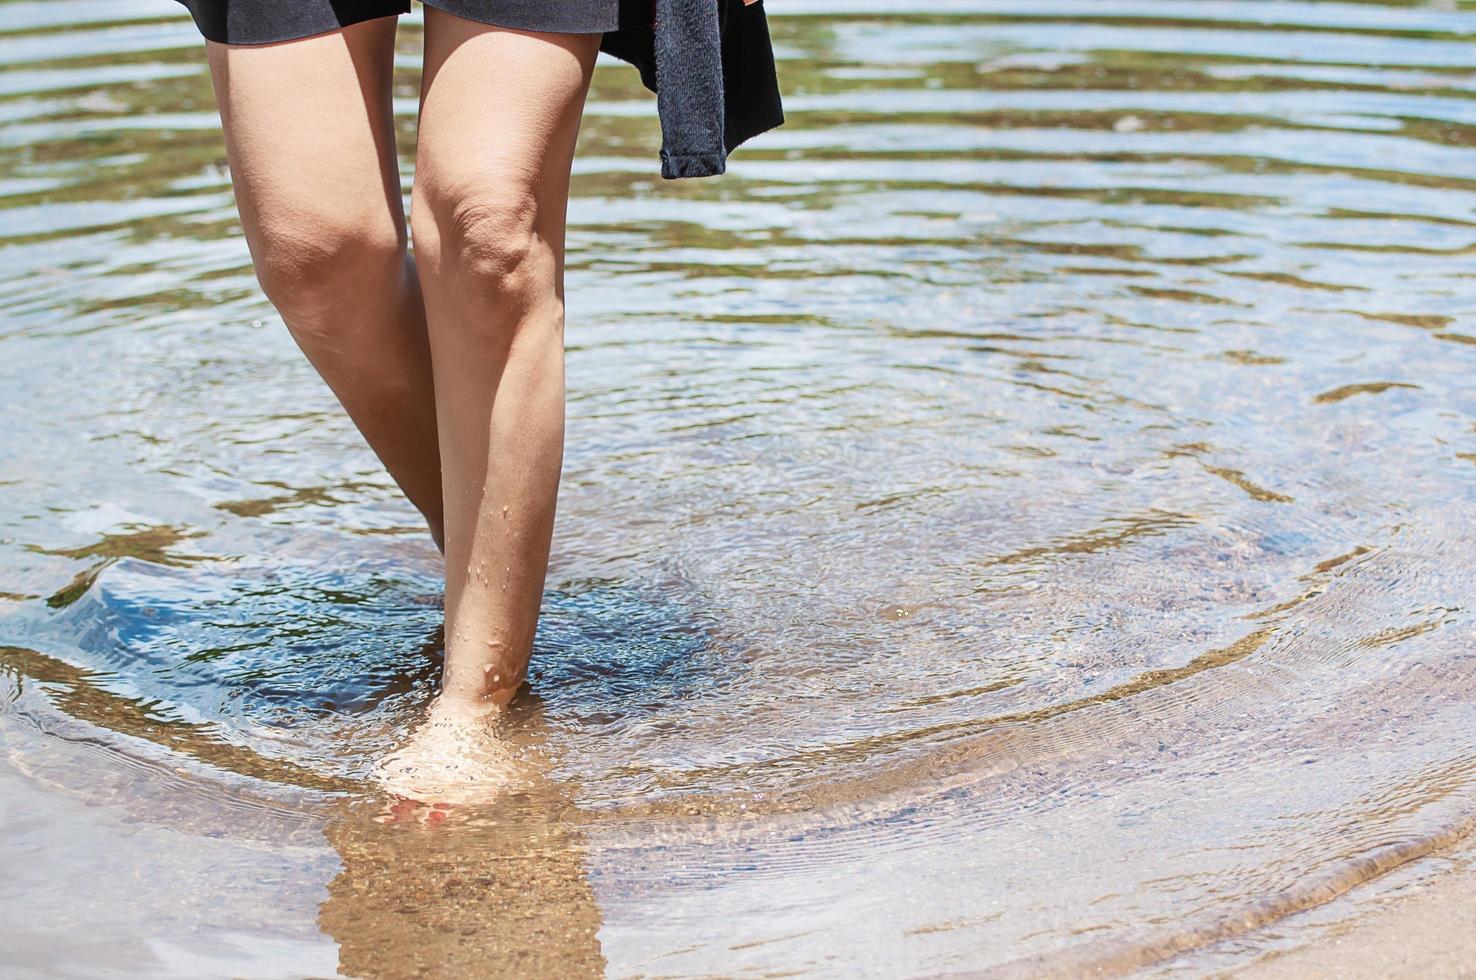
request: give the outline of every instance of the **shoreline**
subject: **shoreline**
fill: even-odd
[[[1451,978],[1476,978],[1476,842],[1467,840],[1454,851],[1437,856],[1451,863],[1450,868],[1384,894],[1362,897],[1349,895],[1343,916],[1309,928],[1303,940],[1295,945],[1261,952],[1252,962],[1225,970],[1223,974],[1251,980],[1293,980],[1297,978],[1334,976],[1351,980],[1408,976]],[[1289,919],[1283,925],[1290,930],[1300,925]]]

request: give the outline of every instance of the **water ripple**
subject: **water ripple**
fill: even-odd
[[[868,0],[789,0],[770,11],[791,122],[736,154],[724,181],[663,183],[653,176],[653,106],[622,65],[597,69],[569,208],[569,452],[533,685],[506,733],[539,775],[498,806],[453,813],[382,806],[364,776],[424,710],[440,666],[438,561],[403,503],[256,291],[233,209],[208,76],[193,28],[168,0],[0,0],[0,387],[10,428],[0,453],[0,774],[21,774],[58,821],[74,799],[169,835],[202,895],[224,847],[253,869],[221,906],[254,923],[265,909],[307,909],[260,929],[285,943],[336,942],[343,972],[384,976],[505,956],[509,921],[559,975],[763,973],[1127,971],[1167,959],[1195,971],[1199,948],[1282,919],[1468,835],[1476,812],[1470,642],[1476,507],[1476,303],[1476,11],[1463,4],[943,0],[921,11]],[[414,140],[420,17],[401,27],[394,106],[407,154]],[[218,956],[196,924],[144,890],[138,914],[189,956]],[[95,867],[58,864],[49,873],[87,893]],[[60,917],[54,897],[36,897],[26,915]],[[154,860],[123,834],[117,860]],[[476,940],[448,946],[452,921]]]

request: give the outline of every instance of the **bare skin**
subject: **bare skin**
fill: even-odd
[[[408,237],[394,151],[390,95],[395,19],[390,16],[302,40],[250,47],[208,44],[241,219],[259,279],[293,335],[412,503],[419,507],[446,557],[446,657],[442,691],[421,734],[388,765],[392,784],[411,771],[423,777],[444,758],[440,782],[459,779],[474,737],[466,722],[494,717],[515,694],[526,674],[545,579],[562,456],[564,423],[563,304],[564,235],[570,166],[600,34],[540,34],[492,27],[427,7],[416,177]]]
[[[385,18],[302,40],[254,47],[206,43],[238,208],[259,281],[307,357],[329,385],[397,483],[424,516],[438,545],[443,539],[443,510],[432,369],[423,305],[414,262],[409,254],[393,135],[391,81],[395,19]]]
[[[430,328],[446,519],[446,668],[442,700],[472,713],[507,704],[524,679],[545,578],[562,457],[564,428],[563,303],[564,240],[569,174],[582,110],[601,35],[539,34],[490,27],[427,8],[425,54],[412,226]]]

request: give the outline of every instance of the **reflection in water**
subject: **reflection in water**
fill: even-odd
[[[584,848],[566,786],[536,774],[509,788],[504,799],[478,806],[427,806],[408,802],[358,801],[338,805],[324,832],[343,864],[331,882],[318,921],[323,931],[339,942],[339,971],[347,976],[371,978],[483,976],[487,977],[603,977],[606,963],[597,937],[602,918],[584,866]]]
[[[605,965],[598,938],[600,912],[584,870],[579,839],[561,820],[568,802],[550,794],[545,799],[523,798],[504,808],[474,808],[474,812],[434,810],[417,813],[404,803],[387,814],[376,804],[346,805],[327,827],[326,836],[343,861],[343,870],[330,882],[318,925],[339,943],[339,971],[348,977],[378,978],[428,976],[547,977],[603,977]]]
[[[461,954],[437,938],[470,922],[486,936],[575,934],[552,973],[739,974],[1121,969],[1176,956],[1172,971],[1237,965],[1275,936],[1223,941],[1294,913],[1465,835],[1476,812],[1476,619],[1476,304],[1470,299],[1476,226],[1476,10],[1460,4],[1022,0],[785,0],[772,10],[791,122],[740,152],[722,182],[664,184],[651,178],[652,108],[623,67],[597,69],[574,180],[569,249],[569,445],[546,608],[531,679],[543,707],[508,731],[544,762],[524,796],[474,813],[383,823],[365,778],[419,718],[437,677],[440,571],[434,549],[257,291],[234,215],[208,78],[194,30],[169,0],[0,6],[0,595],[0,774],[34,787],[39,827],[11,866],[71,851],[44,822],[80,799],[83,819],[170,834],[174,872],[254,926],[223,962],[198,963],[235,926],[170,912],[170,895],[136,887],[136,971],[276,975],[291,969],[236,958],[283,943],[337,945],[346,970],[393,974]],[[60,864],[0,933],[27,943],[96,887],[95,869]],[[419,22],[403,22],[396,109],[409,179]],[[159,856],[125,833],[113,851],[146,881]],[[228,865],[236,898],[210,891]]]

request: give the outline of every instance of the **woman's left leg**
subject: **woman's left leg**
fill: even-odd
[[[543,592],[562,457],[564,414],[563,337],[563,254],[569,175],[582,109],[601,35],[541,34],[488,26],[426,7],[424,68],[411,228],[423,288],[433,363],[446,525],[446,655],[442,707],[475,713],[506,704],[524,678]]]

